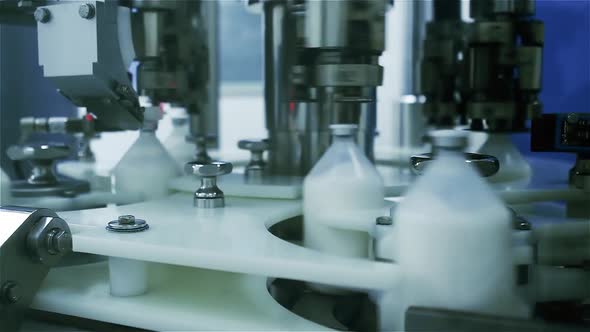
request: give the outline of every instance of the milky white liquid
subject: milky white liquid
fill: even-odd
[[[351,140],[350,142],[335,142],[305,179],[303,191],[304,226],[304,245],[309,248],[329,254],[357,258],[367,258],[369,254],[369,234],[365,231],[347,229],[345,219],[353,218],[358,211],[374,210],[379,211],[383,206],[384,189],[382,180],[372,164],[364,156]],[[339,292],[336,288],[315,284],[309,285],[321,291],[335,293]],[[375,215],[359,222],[373,223],[379,212]],[[330,225],[339,224],[342,228]]]
[[[403,306],[399,314],[398,328],[403,328],[404,314],[409,306],[421,306],[469,311],[495,315],[526,316],[529,310],[516,295],[514,272],[511,219],[509,212],[473,169],[465,165],[460,154],[456,156],[441,156],[417,181],[397,208],[394,217],[396,240],[395,253],[403,275],[401,299]]]

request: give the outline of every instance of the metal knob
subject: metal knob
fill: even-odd
[[[230,162],[214,162],[205,164],[195,161],[186,164],[185,169],[187,173],[196,175],[201,178],[201,185],[194,195],[194,206],[200,208],[218,208],[225,207],[224,194],[217,185],[217,177],[223,175],[231,173],[233,166]]]
[[[249,178],[258,178],[262,176],[266,167],[266,164],[263,158],[264,151],[269,150],[270,146],[268,140],[240,140],[238,143],[238,148],[245,150],[249,150],[251,153],[251,158],[248,165],[246,167],[245,176]]]
[[[28,178],[24,181],[15,181],[12,185],[12,194],[16,197],[32,197],[49,195],[74,196],[79,193],[88,192],[90,189],[88,182],[71,179],[60,175],[56,173],[54,164],[57,160],[67,158],[70,154],[70,148],[63,144],[31,144],[11,146],[6,152],[9,158],[15,161],[29,161],[32,166],[31,172]]]
[[[465,153],[465,162],[470,165],[474,166],[479,173],[484,177],[489,177],[495,174],[499,171],[500,165],[498,159],[489,155],[470,153]],[[421,175],[424,171],[435,159],[433,153],[427,153],[425,154],[418,155],[410,157],[411,169],[414,174]]]

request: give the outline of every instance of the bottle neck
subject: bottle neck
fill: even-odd
[[[355,143],[354,136],[351,135],[349,136],[333,135],[332,138],[332,142],[335,143]]]

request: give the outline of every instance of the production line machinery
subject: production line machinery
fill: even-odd
[[[387,0],[250,0],[244,5],[259,10],[264,26],[264,95],[267,138],[240,140],[236,146],[251,153],[251,159],[224,161],[224,151],[211,153],[219,138],[217,7],[216,1],[0,1],[0,24],[36,24],[42,72],[72,104],[85,108],[77,117],[22,118],[20,143],[2,152],[22,170],[22,178],[9,180],[3,172],[0,218],[0,331],[17,331],[25,315],[93,330],[114,330],[123,326],[149,330],[311,330],[408,331],[431,330],[583,331],[590,325],[590,208],[590,117],[589,113],[543,114],[540,100],[543,24],[534,19],[534,0],[471,0],[469,24],[461,19],[459,1],[433,0],[433,19],[426,26],[410,109],[427,123],[414,136],[427,138],[409,161],[392,163],[375,154],[377,91],[385,75],[397,75],[378,64],[385,48],[386,16],[400,4]],[[536,157],[526,161],[510,143],[506,134],[525,131],[531,118],[532,151],[576,153],[576,165]],[[96,145],[120,131],[140,129],[139,137],[112,169],[100,170],[99,159],[116,148]],[[30,137],[47,134],[76,135],[80,141],[78,160],[54,165],[73,151],[62,143],[30,141]],[[174,145],[156,136],[167,117],[172,117]],[[474,133],[485,133],[486,141],[473,149]]]

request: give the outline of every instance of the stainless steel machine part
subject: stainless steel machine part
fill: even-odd
[[[9,158],[15,161],[30,161],[32,168],[30,175],[26,180],[16,180],[11,183],[11,192],[14,197],[64,196],[65,197],[72,197],[90,191],[89,183],[85,181],[73,179],[57,174],[54,165],[56,160],[65,158],[69,156],[70,150],[66,145],[46,144],[31,144],[27,145],[13,146],[6,151]]]
[[[32,301],[43,280],[51,267],[55,266],[62,258],[72,250],[72,238],[68,225],[53,212],[46,209],[34,209],[15,207],[0,207],[0,325],[3,332],[17,332],[21,323],[25,312]]]
[[[470,165],[471,165],[484,177],[489,177],[495,174],[499,171],[500,167],[499,161],[495,157],[487,155],[471,153],[465,153],[465,162]],[[417,175],[421,175],[424,171],[435,159],[434,154],[430,153],[412,156],[410,160],[412,172]]]
[[[231,163],[218,161],[206,164],[195,162],[190,162],[186,164],[185,169],[187,173],[196,175],[201,178],[201,185],[194,195],[194,206],[198,208],[221,208],[225,206],[224,194],[217,185],[217,177],[220,176],[231,173],[233,166]]]
[[[261,178],[264,173],[266,169],[266,163],[263,158],[263,153],[269,149],[269,145],[268,140],[240,140],[238,143],[238,147],[241,149],[251,151],[251,158],[245,170],[245,174],[246,178],[250,179],[255,178]]]
[[[467,26],[461,19],[461,1],[457,0],[446,1],[436,0],[431,2],[433,11],[432,20],[425,25],[426,30],[421,49],[419,69],[417,73],[418,78],[416,86],[417,92],[425,97],[425,101],[421,110],[428,120],[429,124],[441,127],[452,127],[455,123],[458,115],[463,113],[461,101],[461,94],[463,82],[462,68],[464,61],[463,55],[465,46]]]
[[[413,173],[418,175],[422,174],[427,167],[433,162],[437,154],[442,151],[463,151],[468,143],[468,136],[464,133],[453,130],[437,130],[431,132],[428,137],[432,145],[433,153],[427,153],[410,157],[410,167]],[[498,159],[492,156],[473,153],[465,153],[465,162],[475,167],[483,177],[489,177],[499,172],[500,166]]]
[[[78,106],[86,107],[88,111],[96,116],[96,127],[98,131],[138,129],[143,118],[137,95],[131,86],[127,71],[133,49],[130,38],[126,36],[130,29],[129,21],[130,9],[119,6],[117,1],[87,1],[83,3],[69,2],[51,2],[47,5],[37,8],[34,15],[37,20],[39,63],[43,68],[44,76],[54,82],[60,93]]]
[[[385,0],[373,0],[360,2],[346,1],[292,1],[271,0],[264,1],[265,87],[266,119],[270,142],[269,159],[269,174],[290,175],[306,175],[330,144],[329,125],[333,123],[355,123],[360,126],[357,141],[369,158],[373,159],[373,145],[376,123],[376,87],[381,84],[383,72],[377,60],[384,48],[385,13],[389,2]]]
[[[189,127],[191,136],[207,138],[205,143],[216,147],[218,138],[218,37],[218,1],[195,1],[191,0],[171,1],[135,1],[131,3],[136,10],[132,16],[134,43],[139,64],[137,81],[138,89],[144,95],[149,96],[153,104],[170,103],[186,108],[190,118]]]
[[[504,131],[521,131],[526,129],[526,121],[540,114],[542,110],[542,105],[539,99],[542,79],[542,55],[544,43],[544,26],[542,22],[531,18],[535,13],[535,0],[483,0],[470,2],[471,17],[475,20],[470,26],[465,56],[466,62],[465,105],[466,115],[473,130]]]

